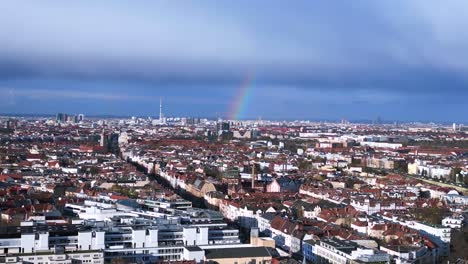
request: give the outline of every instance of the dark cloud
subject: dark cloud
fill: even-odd
[[[134,84],[140,91],[136,98],[152,95],[149,86],[160,92],[164,86],[178,90],[196,89],[191,95],[200,99],[213,95],[227,104],[234,92],[247,76],[252,76],[258,95],[280,94],[293,89],[297,91],[290,100],[314,101],[312,96],[331,102],[337,96],[341,104],[354,101],[354,105],[403,100],[407,97],[413,100],[459,102],[468,96],[468,47],[467,1],[431,2],[421,0],[409,1],[399,0],[386,2],[357,0],[352,2],[298,1],[293,4],[282,1],[238,1],[234,3],[225,1],[208,1],[196,4],[168,1],[137,3],[118,1],[111,5],[89,1],[67,4],[55,0],[36,3],[18,1],[0,3],[0,89],[42,89],[43,93],[57,88],[46,85],[36,88],[32,84],[35,79],[61,80],[62,89],[77,89],[79,83],[108,83],[94,88],[100,94],[116,83]],[[31,80],[29,85],[12,86],[14,80]],[[214,93],[213,89],[225,89],[229,91]],[[459,103],[458,111],[467,109]]]

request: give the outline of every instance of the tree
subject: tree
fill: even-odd
[[[461,174],[461,170],[463,169],[456,167],[458,168],[453,168],[450,173],[449,177],[451,181],[455,182],[461,178],[456,177],[459,176]]]
[[[296,213],[296,217],[299,219],[304,217],[304,208],[302,206],[298,206]]]
[[[191,164],[189,164],[186,169],[187,172],[194,172],[195,169],[193,165]]]
[[[97,175],[99,172],[99,168],[95,166],[93,166],[89,168],[89,173],[90,171],[91,175]]]
[[[119,193],[130,198],[134,199],[138,198],[138,194],[135,190],[131,188],[127,188],[120,186],[116,184],[111,187],[111,191]]]
[[[307,160],[301,160],[300,162],[299,160],[298,166],[299,170],[304,171],[310,170],[312,166],[310,162]]]
[[[458,173],[458,177],[457,182],[461,183],[465,183],[464,182],[465,179],[463,179],[467,177],[465,177],[460,173],[459,175]]]
[[[217,167],[213,166],[206,166],[204,167],[204,171],[206,175],[206,176],[216,178],[221,179],[222,174],[220,172]]]
[[[319,156],[315,156],[317,157],[313,157],[312,160],[313,162],[320,163],[326,163],[327,160],[326,157],[323,157],[323,158]]]
[[[351,178],[347,178],[345,183],[347,188],[353,188],[355,183],[355,182],[356,181]]]
[[[402,160],[399,160],[394,162],[394,170],[399,172],[402,173],[407,173],[408,171],[408,165],[406,161]]]
[[[441,224],[442,219],[445,217],[448,212],[449,212],[447,208],[429,207],[425,208],[419,208],[413,209],[413,213],[416,219],[420,221],[427,222],[431,224]]]
[[[299,146],[296,142],[292,140],[289,140],[284,143],[284,149],[291,151],[293,153],[297,153],[297,148],[298,150]]]

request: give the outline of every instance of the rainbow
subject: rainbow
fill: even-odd
[[[254,73],[250,73],[242,80],[241,84],[236,91],[237,91],[235,98],[230,107],[228,114],[228,120],[238,120],[244,117],[246,113],[247,109],[252,93],[252,88],[253,88],[252,84],[254,77]]]

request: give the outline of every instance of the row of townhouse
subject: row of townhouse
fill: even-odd
[[[291,221],[289,219],[276,216],[271,220],[270,224],[271,238],[275,239],[276,246],[292,254],[297,253],[301,254],[302,244],[302,240],[312,238],[312,236],[302,231],[302,226]]]
[[[186,190],[187,188],[186,182],[184,177],[181,177],[177,175],[174,171],[170,171],[160,170],[159,176],[160,176],[169,182],[170,186],[174,189],[180,188],[181,189]]]
[[[276,210],[272,207],[268,208],[264,211],[258,209],[256,210],[245,205],[243,206],[236,202],[227,200],[222,200],[219,205],[219,210],[223,215],[224,218],[232,222],[237,222],[241,227],[248,228],[255,227],[255,228],[259,227],[258,223],[263,221],[259,221],[259,218],[261,218],[261,215],[265,213],[276,213]],[[263,229],[260,229],[260,233],[264,231]]]
[[[395,200],[391,201],[379,200],[372,199],[372,200],[368,199],[360,200],[356,199],[352,199],[350,205],[354,207],[357,211],[365,212],[370,215],[383,211],[402,210],[404,210],[408,207],[401,201]]]
[[[385,220],[400,224],[406,226],[419,232],[423,235],[429,237],[439,248],[438,255],[444,257],[449,256],[450,252],[451,228],[440,225],[437,225],[408,220],[400,220],[395,217],[389,217],[382,215],[378,216]]]

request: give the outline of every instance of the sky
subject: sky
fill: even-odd
[[[383,120],[468,122],[468,0],[433,1],[429,0],[361,0],[345,1],[215,0],[192,1],[172,0],[148,1],[19,1],[0,1],[0,113],[28,114],[81,113],[92,115],[157,116],[159,112],[159,97],[163,98],[165,116],[218,117],[244,119],[261,118],[265,119],[356,120],[373,120],[379,117]]]

